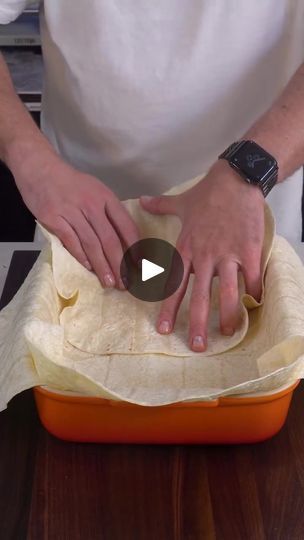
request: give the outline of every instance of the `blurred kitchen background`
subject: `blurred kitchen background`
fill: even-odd
[[[30,8],[26,9],[22,15],[15,21],[7,25],[0,25],[0,49],[7,62],[17,92],[39,126],[40,120],[43,65],[39,29],[39,21],[38,4],[34,3]],[[24,204],[20,195],[15,185],[13,177],[4,164],[0,162],[0,241],[31,241],[34,235],[35,223],[34,218]]]

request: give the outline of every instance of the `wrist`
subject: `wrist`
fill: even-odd
[[[259,187],[247,182],[236,171],[231,168],[228,162],[222,159],[220,159],[214,163],[208,173],[207,177],[202,180],[202,183],[209,179],[212,191],[215,191],[217,199],[219,192],[223,196],[225,200],[238,199],[241,204],[248,200],[253,201],[258,205],[264,205],[265,201],[263,193]]]
[[[49,168],[54,161],[58,161],[59,157],[50,144],[38,130],[38,133],[32,134],[32,136],[20,137],[13,140],[6,146],[4,160],[7,166],[10,170],[18,183],[18,178],[26,178],[28,182],[35,182],[35,178],[39,175],[40,178],[46,168]]]
[[[259,186],[251,184],[245,181],[238,172],[232,168],[226,160],[222,159],[218,159],[212,166],[209,172],[212,178],[214,183],[217,183],[218,189],[224,189],[233,195],[236,193],[256,199],[264,202],[264,197],[262,191]]]

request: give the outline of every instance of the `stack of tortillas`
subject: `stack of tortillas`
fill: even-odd
[[[263,254],[264,288],[261,304],[242,292],[242,279],[239,286],[242,303],[242,316],[239,328],[232,337],[222,336],[219,329],[217,278],[214,278],[208,334],[208,350],[204,353],[194,353],[188,347],[187,340],[190,285],[179,312],[175,332],[169,336],[159,335],[155,328],[156,318],[160,307],[159,303],[141,302],[126,292],[103,289],[95,275],[84,268],[67,252],[58,239],[45,231],[48,242],[22,287],[12,301],[0,314],[0,408],[3,409],[14,395],[27,388],[37,385],[47,385],[55,389],[70,390],[84,394],[128,401],[144,405],[157,405],[189,400],[205,400],[224,395],[268,391],[293,382],[304,375],[304,268],[299,258],[285,239],[274,235],[274,223],[270,210],[265,208],[266,229]],[[180,229],[179,219],[171,216],[152,216],[141,209],[136,199],[124,203],[137,223],[143,237],[157,237],[175,243]]]

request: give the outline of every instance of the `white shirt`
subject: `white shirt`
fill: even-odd
[[[304,0],[228,0],[163,0],[159,3],[146,0],[44,0],[40,15],[43,50],[46,70],[43,96],[42,129],[61,155],[76,167],[100,178],[121,198],[160,193],[174,185],[205,172],[225,147],[242,136],[251,125],[272,103],[304,59]],[[298,171],[291,179],[275,187],[267,199],[275,213],[278,232],[292,241],[301,240],[302,171]],[[9,23],[24,9],[27,0],[0,0],[0,23]]]

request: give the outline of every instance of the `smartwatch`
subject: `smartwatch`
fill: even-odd
[[[276,183],[278,178],[278,165],[276,159],[253,141],[247,140],[232,143],[218,158],[227,160],[229,164],[243,179],[249,183],[259,187],[262,191],[265,198]]]

